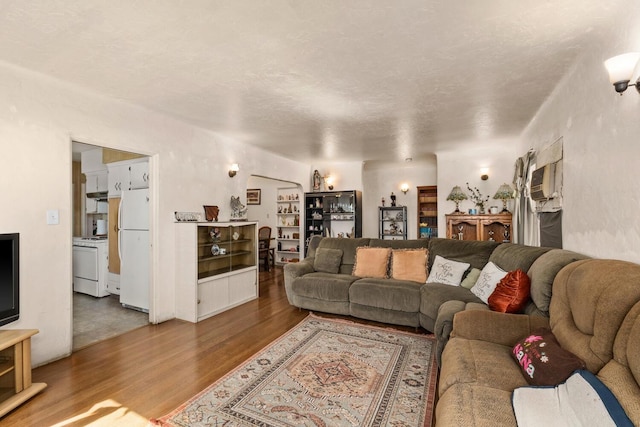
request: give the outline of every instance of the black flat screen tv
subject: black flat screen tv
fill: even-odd
[[[9,233],[7,234],[0,234],[0,325],[4,325],[19,319],[19,233]]]

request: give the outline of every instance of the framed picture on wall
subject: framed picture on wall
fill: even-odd
[[[246,196],[247,205],[260,205],[261,203],[261,189],[247,189]]]

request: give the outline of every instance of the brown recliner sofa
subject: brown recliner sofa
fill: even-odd
[[[513,390],[528,384],[510,353],[515,343],[538,327],[549,327],[563,348],[575,354],[584,361],[588,370],[594,374],[611,390],[635,426],[640,424],[640,265],[622,261],[593,259],[574,262],[563,268],[554,279],[549,317],[498,313],[485,310],[466,310],[455,315],[450,339],[442,355],[436,415],[436,426],[516,426],[511,398]]]

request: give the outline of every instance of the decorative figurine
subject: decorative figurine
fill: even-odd
[[[384,207],[385,207],[385,199],[386,198],[382,197],[381,202],[381,206]]]
[[[319,191],[320,189],[321,181],[321,177],[318,170],[315,170],[313,174],[313,190],[315,191]]]
[[[232,210],[231,215],[231,221],[246,221],[247,208],[241,203],[239,195],[238,197],[231,196],[230,206]]]
[[[396,197],[392,191],[390,196],[391,202],[391,207],[395,207],[396,205]]]

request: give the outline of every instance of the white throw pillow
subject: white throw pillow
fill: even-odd
[[[431,268],[429,276],[427,279],[426,283],[441,283],[454,286],[460,285],[464,272],[469,268],[470,264],[449,260],[437,255]]]
[[[469,290],[485,303],[488,303],[488,298],[493,292],[500,281],[507,273],[498,267],[492,262],[488,262],[482,270],[474,286]]]

